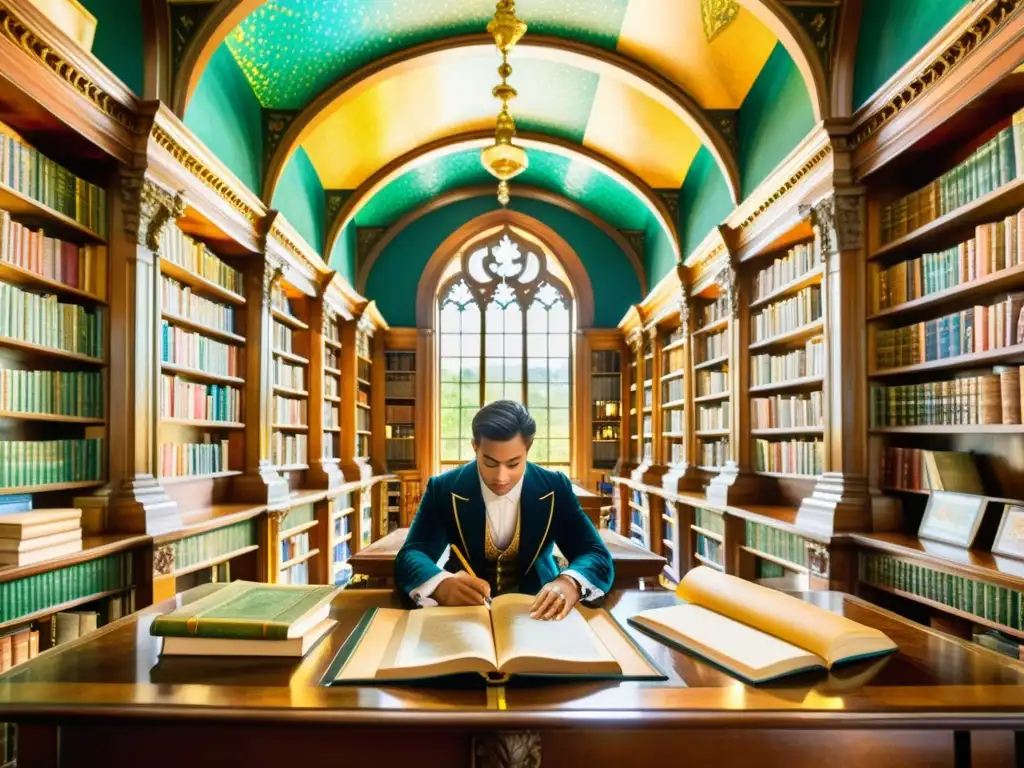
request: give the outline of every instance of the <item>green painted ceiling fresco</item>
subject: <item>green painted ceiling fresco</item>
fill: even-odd
[[[530,167],[511,183],[513,199],[517,184],[537,187],[559,193],[583,206],[616,227],[624,229],[645,229],[653,218],[644,203],[618,182],[606,174],[582,162],[541,150],[531,149],[529,153]],[[434,197],[456,188],[481,184],[494,184],[494,179],[482,168],[478,149],[466,149],[433,159],[393,180],[379,192],[356,214],[357,226],[385,226]]]
[[[481,32],[495,9],[491,0],[270,0],[251,14],[225,40],[264,108],[298,109],[335,79],[389,53],[428,41],[456,35]],[[630,0],[517,0],[517,14],[529,20],[530,32],[573,38],[613,50]]]

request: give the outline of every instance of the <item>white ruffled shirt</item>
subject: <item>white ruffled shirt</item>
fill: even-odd
[[[525,472],[517,484],[506,494],[502,496],[496,494],[480,479],[481,490],[486,510],[487,524],[492,541],[497,548],[502,549],[508,546],[514,535],[517,522]],[[419,605],[423,607],[437,605],[436,601],[430,597],[442,581],[455,575],[445,570],[441,571],[410,592],[410,597]],[[593,600],[602,596],[605,592],[596,588],[584,577],[572,569],[567,569],[560,574],[571,577],[581,587],[581,598],[585,600]],[[446,549],[437,564],[443,568],[450,554],[450,547]]]

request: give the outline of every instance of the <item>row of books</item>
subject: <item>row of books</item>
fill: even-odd
[[[305,366],[293,365],[279,358],[274,358],[273,363],[272,378],[274,385],[300,391],[305,391]],[[337,380],[334,378],[334,385],[337,386]],[[328,385],[333,379],[327,379]]]
[[[369,436],[364,434],[355,434],[355,453],[356,457],[367,458],[370,456],[370,445]]]
[[[673,442],[667,446],[666,457],[666,461],[672,465],[679,464],[685,461],[685,444]],[[610,463],[614,466],[614,460]]]
[[[340,397],[340,382],[338,378],[329,375],[324,377],[324,395],[327,397]]]
[[[275,350],[289,353],[293,353],[293,330],[289,327],[284,325],[279,322],[274,322],[272,329],[272,345]]]
[[[40,651],[40,638],[39,631],[28,627],[23,627],[0,636],[0,674],[8,671],[14,667],[36,657]],[[0,749],[0,760],[4,757],[3,749]],[[0,746],[2,746],[3,737],[0,737]],[[0,723],[0,731],[4,726]]]
[[[823,470],[823,442],[818,439],[810,440],[794,439],[782,441],[773,441],[756,439],[753,448],[755,470],[762,471],[813,476],[821,474]]]
[[[983,495],[984,491],[974,459],[970,453],[949,451],[936,451],[887,445],[880,455],[880,483],[883,488],[916,491],[944,490],[969,494]]]
[[[684,432],[686,428],[685,412],[682,410],[671,410],[663,413],[663,432],[679,434]],[[727,414],[726,421],[728,421]]]
[[[56,295],[40,294],[23,290],[13,285],[0,282],[0,335],[44,347],[100,358],[104,356],[104,338],[106,330],[106,316],[104,308],[87,308],[74,304],[60,302]]]
[[[805,395],[779,395],[763,398],[752,398],[751,403],[751,423],[753,429],[774,428],[815,427],[823,426],[823,395],[821,391],[815,391]]]
[[[409,351],[390,351],[385,354],[385,363],[387,372],[410,373],[414,373],[416,369],[416,353]]]
[[[723,559],[722,544],[717,540],[703,534],[697,534],[695,538],[695,550],[696,554],[705,559],[721,565],[723,564]]]
[[[324,426],[335,428],[340,427],[340,408],[338,405],[331,403],[324,403],[323,408],[323,418]]]
[[[679,347],[666,352],[663,356],[663,375],[677,372],[685,369],[687,362],[686,350],[685,347]]]
[[[896,306],[935,293],[951,289],[1020,265],[1024,262],[1024,210],[997,222],[978,225],[974,238],[938,252],[925,254],[878,271],[874,280],[876,311]]]
[[[744,527],[744,544],[748,547],[762,553],[775,556],[790,563],[807,566],[806,540],[799,534],[747,520]]]
[[[161,361],[218,375],[238,376],[240,371],[240,350],[236,346],[222,343],[198,334],[175,327],[164,321],[161,325]]]
[[[796,329],[821,319],[822,315],[821,285],[812,285],[802,290],[796,295],[773,303],[751,317],[751,341],[755,343]]]
[[[92,418],[102,418],[104,414],[104,394],[102,373],[97,372],[71,371],[28,370],[0,368],[0,411],[6,411]]]
[[[728,400],[711,405],[701,405],[698,410],[698,430],[707,430],[728,429],[730,425],[730,405]]]
[[[592,445],[592,460],[595,466],[603,467],[614,466],[618,459],[620,454],[617,438],[614,438],[616,442],[594,442]]]
[[[664,335],[662,341],[663,347],[669,347],[685,341],[687,329],[679,327]],[[613,352],[610,354],[619,354],[614,352]]]
[[[244,295],[244,287],[242,273],[230,267],[208,249],[204,244],[196,242],[172,225],[163,228],[161,236],[160,256],[196,275],[238,295]]]
[[[385,387],[385,394],[386,398],[393,398],[410,399],[415,398],[415,378],[414,374],[402,373],[398,374],[390,372],[386,374]]]
[[[307,560],[280,571],[278,578],[278,583],[282,584],[297,585],[307,585],[310,583],[309,578],[310,560]]]
[[[591,378],[591,396],[593,401],[619,401],[621,397],[621,375],[613,375],[611,376],[596,376]]]
[[[336,372],[340,371],[340,356],[337,350],[329,348],[324,350],[324,364],[326,368],[331,369]],[[338,375],[337,373],[333,373],[332,375]]]
[[[895,386],[871,385],[869,399],[869,419],[873,427],[891,427],[929,425],[986,424],[1020,424],[1022,399],[1020,366],[1008,366],[995,369],[993,373],[958,378],[954,380]]]
[[[730,313],[729,295],[724,293],[713,301],[699,308],[697,313],[698,329],[728,317]]]
[[[82,510],[75,508],[24,511],[0,516],[0,566],[22,566],[82,551]]]
[[[166,418],[234,422],[241,422],[241,392],[237,388],[220,385],[210,385],[191,382],[173,375],[163,374],[161,378],[161,414]]]
[[[271,291],[271,304],[272,308],[290,317],[297,319],[295,314],[292,308],[290,300],[285,292],[283,285],[279,282],[275,282],[272,286]]]
[[[68,170],[33,147],[8,126],[0,124],[0,182],[20,193],[70,218],[105,238],[108,230],[108,207],[106,190],[76,176]]]
[[[415,461],[415,440],[411,437],[393,437],[385,440],[385,451],[387,460],[392,461],[411,462]]]
[[[685,398],[685,383],[683,379],[674,379],[662,384],[662,403],[673,403],[681,401]]]
[[[699,445],[699,462],[701,466],[708,467],[722,467],[730,458],[730,447],[728,438],[720,438],[713,440],[702,440]]]
[[[385,416],[386,422],[390,424],[401,423],[411,423],[415,421],[415,406],[411,405],[394,405],[388,404],[385,409]]]
[[[164,275],[161,281],[161,305],[164,311],[217,330],[233,333],[235,312],[231,306],[221,304],[194,293],[190,287],[181,284]]]
[[[43,230],[30,228],[13,219],[7,211],[0,209],[0,260],[48,279],[102,298],[106,295],[107,249],[105,245],[90,244],[84,245],[47,236]]]
[[[281,553],[281,563],[284,563],[295,558],[308,553],[310,549],[310,539],[308,531],[300,533],[280,539]]]
[[[725,533],[725,522],[724,517],[721,513],[703,508],[694,508],[693,525],[724,537]]]
[[[162,477],[175,477],[212,474],[228,471],[228,440],[214,440],[206,433],[203,443],[165,443],[160,445],[160,473]]]
[[[308,421],[307,412],[307,401],[303,399],[290,398],[274,396],[272,416],[274,425],[306,425]]]
[[[0,488],[97,481],[103,480],[104,439],[100,438],[90,438],[37,441],[0,441]]]
[[[709,371],[703,370],[696,372],[696,382],[697,396],[699,397],[716,394],[723,394],[729,391],[729,374],[727,370],[721,371]]]
[[[370,431],[371,427],[371,416],[370,411],[362,408],[357,408],[356,419],[356,426],[357,430]]]
[[[883,244],[900,238],[928,223],[967,204],[1024,175],[1024,125],[1021,111],[1013,119],[1015,124],[1002,130],[993,138],[974,151],[969,158],[924,187],[881,209],[881,240]]]
[[[820,245],[816,238],[813,242],[799,244],[788,250],[785,255],[775,258],[770,266],[762,269],[754,276],[754,300],[757,301],[765,298],[780,288],[794,282],[819,267],[821,262]]]
[[[184,538],[173,543],[175,558],[174,562],[177,569],[189,568],[257,544],[259,537],[256,520],[250,519]]]
[[[803,349],[797,349],[787,353],[775,355],[763,354],[753,355],[750,362],[751,378],[751,387],[785,382],[803,378],[824,375],[825,360],[823,339],[819,338],[808,340]]]
[[[953,358],[1024,343],[1024,293],[1011,294],[988,306],[977,306],[930,320],[888,330],[878,330],[876,338],[876,363],[880,369]]]
[[[271,461],[276,466],[307,464],[307,447],[308,443],[307,436],[302,434],[294,434],[276,431],[271,436]]]
[[[653,406],[653,381],[644,381],[642,399],[644,409],[651,409]]]
[[[730,352],[730,331],[727,329],[719,333],[713,334],[703,337],[703,341],[697,345],[699,350],[698,359],[698,363],[705,362],[727,356]]]
[[[358,359],[357,364],[358,378],[361,379],[360,386],[366,386],[363,382],[371,382],[371,363],[363,359]]]
[[[356,333],[356,340],[357,356],[369,359],[371,358],[371,339],[370,335],[361,331]]]

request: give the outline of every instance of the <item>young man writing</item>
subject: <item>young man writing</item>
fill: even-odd
[[[472,422],[474,461],[429,480],[411,529],[395,563],[396,585],[420,605],[480,605],[493,595],[509,592],[536,594],[530,616],[544,620],[564,618],[580,600],[594,600],[605,594],[613,582],[613,566],[610,554],[590,520],[582,510],[567,477],[529,463],[527,458],[537,426],[523,405],[508,400],[492,402],[477,413]],[[552,551],[555,544],[570,563],[568,569],[559,574]],[[453,553],[443,571],[436,563],[449,545]]]

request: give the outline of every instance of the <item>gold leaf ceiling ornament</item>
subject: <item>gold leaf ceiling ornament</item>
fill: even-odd
[[[701,0],[701,10],[703,26],[706,39],[709,43],[716,37],[731,23],[735,20],[740,10],[740,6],[738,0]]]
[[[502,82],[492,89],[492,95],[501,101],[502,106],[496,121],[495,143],[481,150],[481,161],[485,169],[499,180],[497,197],[500,204],[505,207],[510,199],[508,181],[527,169],[528,159],[524,149],[513,143],[516,133],[515,122],[508,108],[508,102],[517,96],[517,92],[507,81],[513,70],[508,63],[508,56],[527,30],[527,24],[516,17],[514,0],[498,0],[494,16],[487,26],[488,33],[494,38],[495,44],[502,56],[502,62],[498,69]]]

